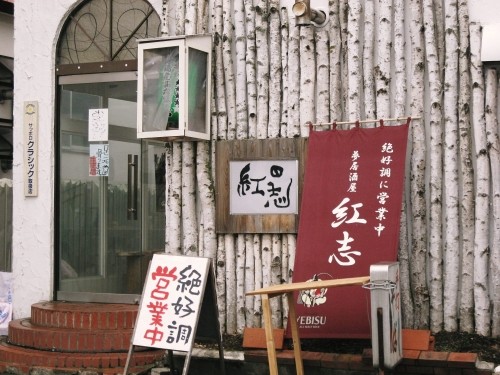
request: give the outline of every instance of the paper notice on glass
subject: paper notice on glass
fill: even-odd
[[[89,109],[89,127],[88,125],[89,132],[88,136],[89,142],[96,141],[108,141],[108,109]]]
[[[89,147],[90,154],[89,155],[89,176],[109,176],[109,144],[90,144]]]

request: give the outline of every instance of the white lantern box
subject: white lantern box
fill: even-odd
[[[212,35],[191,35],[186,36],[146,39],[138,41],[138,91],[137,132],[138,138],[148,138],[169,141],[196,140],[210,140],[211,63],[212,55]]]

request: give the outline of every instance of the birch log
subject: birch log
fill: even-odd
[[[263,272],[262,251],[261,244],[260,235],[255,234],[253,237],[253,251],[255,263],[254,262],[255,268],[255,289],[259,289],[263,287]],[[262,302],[261,298],[254,298],[254,308],[253,327],[261,327],[262,323]]]
[[[183,255],[198,256],[198,224],[196,214],[196,204],[195,163],[194,156],[195,154],[193,142],[182,142],[182,188],[181,192],[182,196],[182,241]],[[179,8],[184,10],[185,14],[179,14],[178,17],[184,19],[184,33],[187,35],[192,35],[196,33],[196,23],[197,1],[193,0],[188,0],[184,6]]]
[[[281,86],[282,88],[281,43],[279,4],[279,0],[271,0],[269,3],[269,46],[271,53],[270,53],[269,82],[269,103],[268,138],[277,138],[280,134],[281,112]]]
[[[184,35],[185,33],[185,1],[178,1],[175,3],[176,21],[176,26],[175,31],[176,29],[175,35]]]
[[[486,140],[484,104],[484,86],[482,64],[480,56],[481,30],[477,23],[471,22],[470,27],[471,61],[472,97],[472,119],[474,136],[476,167],[475,219],[474,267],[474,297],[476,333],[486,336],[490,335],[490,305],[488,291],[489,234],[488,230],[489,224],[489,167]]]
[[[423,47],[421,0],[410,0],[410,10],[411,15],[410,26],[411,53],[412,57],[411,78],[411,101],[410,105],[412,117],[421,117],[421,119],[413,121],[411,130],[412,138],[411,144],[410,179],[412,223],[412,251],[410,260],[411,270],[411,282],[414,292],[414,309],[415,315],[414,328],[425,329],[429,324],[429,296],[426,277],[427,237],[426,226],[425,179],[426,158],[425,133],[423,114],[424,88],[424,65]]]
[[[169,1],[167,0],[162,0],[162,9],[161,30],[161,36],[165,36],[169,35],[169,11],[168,13],[169,7]]]
[[[255,24],[255,9],[253,5],[253,0],[244,0],[244,5],[246,21],[246,68],[247,90],[248,122],[248,137],[252,139],[257,137],[257,95],[256,72],[256,59]]]
[[[198,242],[198,237],[197,233],[198,229],[196,214],[195,210],[196,204],[195,176],[194,147],[194,142],[182,142],[182,187],[181,191],[182,197],[182,201],[181,205],[182,209],[181,213],[182,217],[182,242],[183,254],[186,255],[196,256],[198,252],[197,246]]]
[[[394,3],[394,54],[394,88],[393,101],[394,105],[393,109],[395,117],[404,117],[407,115],[406,110],[407,85],[406,78],[406,50],[405,27],[405,0],[395,0]]]
[[[443,154],[442,149],[443,143],[441,102],[442,104],[442,88],[440,67],[437,52],[432,0],[423,0],[423,14],[425,30],[425,47],[428,70],[429,84],[430,108],[429,122],[430,130],[430,180],[429,187],[430,191],[429,242],[430,294],[430,325],[432,333],[442,331],[443,325],[443,267],[442,228],[442,158]]]
[[[391,50],[392,40],[391,36],[392,20],[392,0],[379,0],[378,9],[379,16],[378,19],[378,47],[377,60],[375,69],[376,87],[376,115],[380,118],[386,118],[390,116],[389,88],[391,73]]]
[[[309,132],[309,127],[304,125],[308,122],[315,122],[315,102],[314,104],[316,79],[315,72],[315,56],[314,33],[313,28],[307,27],[300,27],[300,51],[299,55],[300,65],[300,110],[299,114],[300,120],[300,132],[301,136],[308,136]]]
[[[490,253],[491,261],[490,269],[491,275],[491,291],[490,295],[492,300],[492,337],[500,337],[500,233],[500,147],[498,121],[497,117],[498,109],[498,79],[497,72],[493,67],[486,70],[486,90],[485,94],[486,104],[485,112],[486,132],[491,174],[491,204],[492,208],[491,245]]]
[[[235,88],[236,112],[235,116],[236,126],[236,133],[235,135],[237,139],[244,139],[248,137],[248,117],[247,84],[246,57],[245,10],[243,0],[236,0],[234,4],[235,32],[236,77]],[[253,318],[253,297],[249,296],[245,297],[245,291],[254,290],[253,275],[253,249],[249,235],[238,235],[238,241],[237,268],[238,272],[237,291],[238,300],[237,313],[237,332],[241,333],[245,326],[249,325]],[[244,250],[243,254],[240,250]]]
[[[405,0],[395,0],[394,5],[394,86],[393,91],[394,113],[394,117],[403,117],[407,116],[406,107],[407,85],[406,79],[405,36],[405,26],[404,22],[405,16]],[[398,258],[400,264],[401,282],[402,323],[404,328],[411,328],[414,320],[414,314],[410,283],[410,267],[409,263],[410,251],[407,214],[408,208],[406,191],[403,196],[400,224],[400,234]],[[407,179],[405,175],[405,187]]]
[[[292,235],[283,234],[281,240],[282,240],[281,263],[281,267],[280,278],[279,283],[287,283],[292,282],[288,279],[289,263],[289,255],[288,251],[289,249],[288,238]],[[285,293],[281,297],[282,315],[282,319],[281,326],[286,328],[287,324],[288,312],[289,311],[288,307],[288,303],[287,298]]]
[[[237,236],[236,257],[236,278],[237,282],[236,287],[236,333],[242,334],[244,329],[246,325],[246,315],[245,304],[246,300],[245,296],[246,276],[246,240],[245,242],[246,236],[242,234]]]
[[[361,5],[360,0],[349,0],[348,25],[348,43],[347,47],[348,63],[348,97],[349,119],[350,121],[359,120],[361,115],[360,105],[361,93],[361,67],[359,31],[359,26],[361,14]]]
[[[223,49],[222,45],[223,23],[222,17],[223,13],[223,5],[222,0],[216,0],[214,3],[214,8],[212,13],[214,34],[214,59],[215,81],[215,85],[214,89],[216,93],[218,130],[217,139],[227,139],[227,125],[228,121],[227,116],[226,94],[224,73],[223,66]]]
[[[279,0],[271,0],[269,3],[269,46],[271,51],[270,56],[269,97],[269,117],[268,138],[276,138],[280,136],[281,110],[281,88],[282,84],[281,47],[281,28],[279,8],[280,4]],[[270,272],[271,274],[271,285],[279,284],[281,275],[281,258],[282,246],[281,235],[272,235]],[[273,313],[273,327],[279,327],[282,325],[282,304],[280,298],[274,298],[270,300]]]
[[[288,56],[288,83],[289,91],[287,107],[288,107],[288,118],[289,118],[287,131],[287,135],[289,138],[299,136],[301,131],[300,106],[300,72],[299,45],[299,28],[294,25],[295,21],[291,21],[292,25],[289,31]]]
[[[167,250],[168,254],[182,255],[181,237],[181,214],[182,210],[181,203],[181,172],[182,150],[182,145],[178,142],[172,142],[172,160],[167,164],[171,166],[170,175],[170,181],[168,203],[169,210],[167,226],[168,235]]]
[[[222,18],[223,10],[223,4],[222,0],[216,0],[214,3],[214,8],[212,12],[214,35],[214,69],[215,83],[214,87],[216,99],[217,117],[217,139],[227,139],[227,116],[225,90],[224,72],[223,69],[222,44],[223,22]],[[229,243],[230,238],[226,239],[226,235],[220,235],[217,239],[217,269],[216,278],[218,298],[219,318],[220,325],[222,332],[227,332],[227,293],[226,278],[227,280],[226,269],[227,265],[226,252],[230,252],[234,253],[234,246],[231,250],[226,248],[226,242]],[[235,320],[233,316],[233,323]],[[229,328],[234,329],[234,327]]]
[[[315,35],[316,39],[315,43],[316,47],[316,68],[317,86],[316,90],[317,94],[316,99],[316,112],[315,121],[319,123],[327,123],[330,121],[329,114],[330,103],[329,86],[329,56],[328,52],[329,46],[328,34],[327,30],[321,29],[316,31]]]
[[[458,11],[460,43],[459,60],[459,81],[458,118],[459,130],[461,179],[462,185],[460,201],[462,244],[461,289],[459,313],[460,325],[460,331],[472,333],[474,329],[474,281],[473,277],[474,253],[474,175],[472,162],[470,113],[471,91],[471,86],[469,56],[469,27],[468,0],[460,0]]]
[[[201,248],[203,252],[198,255],[210,258],[215,262],[217,246],[215,222],[215,198],[213,180],[211,173],[210,162],[210,142],[198,142],[196,153],[196,172],[200,201],[200,211],[201,221],[203,224],[203,228],[199,233],[202,243]]]
[[[443,6],[443,0],[434,0],[434,8],[435,30],[437,43],[438,55],[442,74],[441,79],[443,79],[445,59],[445,26]]]
[[[460,257],[459,228],[458,165],[458,129],[457,124],[458,120],[457,113],[458,91],[457,79],[458,75],[458,32],[457,5],[456,0],[447,0],[444,2],[445,16],[445,60],[444,97],[443,101],[444,105],[444,172],[443,177],[445,190],[444,195],[444,200],[446,212],[446,224],[444,235],[443,271],[444,279],[443,288],[444,296],[444,330],[449,331],[457,331],[459,261]]]
[[[373,119],[377,117],[376,112],[375,85],[374,74],[374,57],[375,15],[374,0],[365,0],[364,19],[364,33],[363,56],[363,77],[364,99],[364,111],[366,119]]]
[[[272,285],[271,269],[272,257],[272,238],[270,234],[261,234],[261,248],[262,270],[262,281],[263,287],[266,287]],[[272,320],[275,321],[274,313],[272,310]]]
[[[166,184],[165,197],[166,201],[165,203],[166,207],[165,212],[165,218],[166,222],[165,229],[165,252],[170,254],[171,240],[171,234],[169,228],[170,226],[171,210],[166,208],[169,207],[171,198],[172,178],[172,172],[173,150],[172,143],[168,141],[165,145],[165,170],[166,176],[165,180]]]
[[[216,269],[216,285],[218,296],[218,304],[217,302],[218,310],[219,324],[222,332],[228,332],[227,326],[226,285],[225,278],[226,280],[226,259],[224,242],[225,236],[218,236],[218,241]]]
[[[339,15],[340,33],[341,37],[340,41],[341,51],[341,89],[343,108],[343,113],[346,119],[350,112],[348,106],[349,101],[348,98],[348,32],[348,22],[349,4],[348,0],[339,0]]]
[[[211,164],[211,146],[210,142],[198,142],[196,149],[196,175],[198,188],[198,192],[200,200],[200,220],[202,224],[201,229],[198,233],[201,244],[199,247],[199,256],[203,256],[212,259],[214,268],[216,270],[215,264],[217,252],[217,246],[215,222],[215,201],[214,188]],[[206,16],[206,12],[203,10],[204,15],[200,16],[200,12],[198,12],[198,18],[197,31],[203,30],[207,28],[208,20]],[[203,1],[200,7],[207,8],[207,2]],[[211,106],[216,104],[212,97]],[[212,127],[217,126],[217,122],[213,122]]]
[[[256,289],[255,284],[255,262],[253,246],[253,235],[249,234],[245,236],[245,289],[248,293],[248,291],[252,291]],[[246,296],[245,301],[245,319],[247,326],[253,326],[254,322],[254,299],[257,297],[251,296]]]
[[[255,24],[256,52],[257,82],[257,139],[266,139],[268,134],[269,112],[269,56],[268,33],[268,26],[267,22],[268,14],[268,7],[267,0],[258,0],[255,9]]]
[[[225,288],[226,308],[226,333],[231,334],[235,334],[237,331],[237,291],[236,282],[237,278],[236,271],[236,256],[237,248],[235,242],[235,237],[232,235],[225,235],[224,238],[225,264],[226,278],[225,282],[226,286]]]
[[[222,42],[224,74],[226,98],[226,108],[228,121],[227,122],[227,140],[234,140],[236,136],[236,94],[233,64],[233,52],[232,47],[233,37],[232,8],[231,4],[233,0],[223,0],[223,10],[222,14],[223,20],[223,27]]]
[[[236,62],[235,66],[236,72],[235,92],[236,106],[236,139],[244,139],[248,137],[248,124],[247,85],[246,62],[245,10],[243,0],[235,0],[234,5],[235,35],[235,56]]]
[[[282,116],[281,137],[289,137],[292,135],[288,131],[288,127],[290,122],[289,117],[289,99],[288,95],[289,91],[289,62],[288,58],[289,52],[289,42],[290,22],[288,15],[287,8],[283,7],[281,10],[281,16],[282,56],[283,72],[282,77],[283,87],[282,110]],[[293,240],[296,236],[292,234],[283,235],[282,244],[282,283],[292,282],[288,276],[290,267],[294,267],[290,265],[290,254],[295,252],[295,248],[291,249],[291,243],[295,244]],[[283,327],[286,327],[289,309],[286,294],[281,297],[282,301],[282,313],[283,319],[282,321]]]
[[[270,272],[270,285],[278,285],[281,283],[282,259],[282,244],[281,235],[277,234],[273,234],[271,237],[271,247],[270,251],[271,255]],[[282,311],[282,303],[281,298],[272,298],[270,302],[272,310],[272,319],[273,327],[282,327],[283,320]]]
[[[341,77],[341,29],[339,15],[339,0],[329,0],[329,7],[330,10],[329,14],[330,18],[329,38],[330,78],[330,121],[333,122],[342,120],[342,114]]]
[[[244,283],[244,275],[238,272],[237,265],[242,266],[238,260],[238,247],[236,243],[241,244],[244,239],[244,235],[239,235],[236,239],[233,235],[225,234],[226,270],[226,286],[227,326],[226,324],[227,333],[233,334],[238,332],[238,319],[244,301],[243,296],[238,300],[238,286]],[[222,39],[223,61],[224,75],[226,98],[227,124],[227,139],[231,140],[235,139],[236,133],[236,107],[234,73],[232,55],[232,45],[233,27],[231,13],[231,8],[232,0],[223,0],[222,24],[223,34]]]
[[[197,14],[197,34],[204,34],[208,33],[208,27],[209,29],[208,20],[209,14],[208,10],[209,4],[209,0],[199,0],[199,4]]]
[[[280,135],[282,137],[288,137],[288,94],[289,90],[288,86],[289,82],[288,50],[289,28],[289,22],[287,8],[283,6],[280,11],[281,17],[281,52],[282,74],[282,98],[281,103],[282,110],[281,114]]]
[[[198,7],[197,0],[186,0],[185,5],[185,14],[183,15],[185,26],[185,35],[191,35],[196,34],[197,30],[197,15]]]
[[[283,264],[286,268],[283,274],[285,282],[289,282],[289,283],[293,281],[293,274],[295,262],[296,248],[296,236],[291,234],[286,236],[287,238],[287,264]],[[288,315],[289,309],[288,302],[286,296],[283,296],[284,301],[283,304],[283,314],[284,318],[283,321],[284,327],[286,327],[289,314]]]

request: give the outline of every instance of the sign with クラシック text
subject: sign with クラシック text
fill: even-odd
[[[298,210],[298,164],[297,160],[249,160],[247,161],[230,161],[230,214],[295,214]]]
[[[206,258],[182,256],[175,256],[164,254],[155,254],[150,264],[148,273],[143,292],[141,304],[132,340],[133,345],[183,351],[190,351],[197,331],[198,318],[206,287],[210,266],[210,259]]]
[[[38,196],[38,118],[39,114],[38,109],[38,101],[29,101],[24,103],[24,151],[23,149],[24,157],[24,192],[25,196]]]
[[[370,265],[383,261],[392,262],[397,258],[399,235],[399,224],[403,191],[408,128],[406,124],[397,126],[382,126],[375,128],[355,128],[348,130],[314,131],[310,133],[307,161],[302,199],[293,281],[323,280],[356,277],[368,274]],[[296,296],[297,320],[301,337],[336,337],[369,338],[371,334],[369,316],[369,297],[367,291],[359,287],[347,287],[342,289],[314,290],[304,291]]]

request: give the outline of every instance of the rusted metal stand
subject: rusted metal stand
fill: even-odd
[[[270,375],[278,375],[278,369],[275,344],[274,340],[270,306],[269,299],[286,293],[289,306],[289,316],[288,321],[290,325],[294,350],[294,355],[297,375],[304,375],[303,361],[301,355],[301,350],[299,333],[297,325],[295,307],[295,302],[293,298],[293,292],[305,290],[345,286],[363,285],[370,280],[369,276],[340,279],[303,282],[276,285],[256,290],[246,293],[248,295],[261,295],[265,330],[267,351]]]

